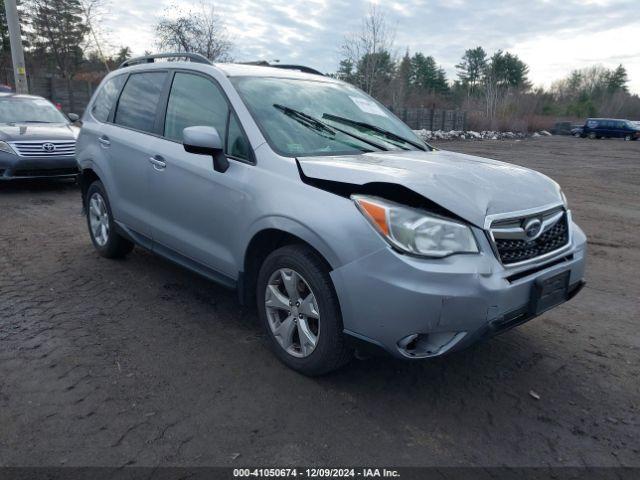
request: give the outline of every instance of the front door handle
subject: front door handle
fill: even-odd
[[[149,158],[149,162],[152,164],[154,169],[158,171],[161,171],[165,169],[167,165],[163,158],[164,157],[158,156],[160,155],[156,155],[154,156]]]
[[[109,148],[111,144],[109,139],[105,136],[102,136],[97,139],[103,148]]]

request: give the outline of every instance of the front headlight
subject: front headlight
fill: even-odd
[[[0,151],[15,155],[16,154],[12,147],[7,143],[2,141],[0,141]]]
[[[372,225],[391,245],[404,252],[420,256],[441,258],[456,253],[478,253],[477,243],[469,227],[461,223],[430,214],[422,210],[405,206],[376,197],[361,195],[352,195],[351,198],[365,217]]]

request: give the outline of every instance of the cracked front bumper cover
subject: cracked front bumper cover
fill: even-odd
[[[570,249],[557,258],[549,259],[545,264],[532,266],[515,271],[501,266],[487,244],[481,246],[483,253],[475,255],[456,255],[443,259],[422,259],[399,254],[387,248],[334,270],[332,275],[342,310],[345,332],[362,341],[371,343],[400,358],[422,358],[439,356],[462,349],[484,338],[490,337],[533,319],[540,313],[531,310],[532,294],[538,279],[547,278],[567,272],[568,294],[565,301],[576,295],[582,287],[585,267],[586,238],[580,229],[573,223],[573,237]],[[418,335],[417,342],[424,346],[423,350],[408,352],[406,346],[411,344],[411,335]]]

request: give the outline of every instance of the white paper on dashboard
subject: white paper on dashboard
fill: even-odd
[[[386,113],[381,109],[379,105],[372,101],[365,98],[360,97],[350,96],[350,98],[363,112],[375,115],[387,117]]]

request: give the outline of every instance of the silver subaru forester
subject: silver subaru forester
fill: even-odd
[[[85,112],[76,150],[83,198],[91,239],[99,254],[110,258],[126,256],[136,244],[239,292],[239,301],[256,307],[275,354],[287,365],[309,376],[329,372],[347,363],[356,349],[379,348],[399,358],[420,359],[441,356],[512,328],[575,296],[584,284],[586,237],[571,218],[566,199],[557,183],[538,172],[501,162],[439,150],[424,143],[385,107],[356,88],[302,66],[214,64],[195,54],[159,54],[131,60],[105,78]],[[186,61],[157,62],[160,57],[186,57]]]

